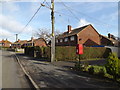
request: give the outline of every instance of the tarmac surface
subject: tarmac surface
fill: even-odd
[[[27,80],[26,79],[23,72],[17,62],[15,58],[14,57],[14,53],[12,52],[6,51],[2,51],[2,55],[1,53],[0,58],[3,58],[1,59],[0,60],[1,64],[2,62],[2,81],[1,79],[2,83],[2,88],[30,88],[30,87]]]
[[[23,54],[17,54],[17,55],[19,58],[21,62],[24,67],[29,73],[33,79],[37,84],[40,88],[112,88],[116,89],[119,88],[118,83],[113,82],[108,80],[95,78],[93,77],[88,76],[90,75],[85,75],[81,73],[78,74],[72,71],[65,67],[63,67],[54,63],[55,64],[48,62],[43,61],[45,60],[41,60],[41,61],[37,59],[28,57]]]

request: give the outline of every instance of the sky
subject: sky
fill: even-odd
[[[68,0],[64,1],[62,0],[58,0],[56,1],[55,2],[55,30],[61,32],[63,32],[67,31],[67,25],[71,25],[73,29],[76,28],[80,27],[85,25],[92,24],[97,31],[101,34],[107,36],[108,33],[110,33],[116,36],[118,36],[118,0],[117,0],[113,2],[113,0],[106,0],[106,2],[105,2],[102,0],[96,0],[98,2],[94,2],[95,0],[87,0],[83,2],[82,0],[72,1]],[[36,39],[37,38],[36,33],[39,29],[48,30],[51,34],[51,11],[50,9],[51,5],[50,0],[48,0],[44,3],[45,5],[45,7],[41,7],[39,11],[35,16],[31,22],[30,22],[26,28],[24,28],[30,19],[34,14],[44,0],[28,0],[30,1],[24,0],[25,1],[21,0],[17,1],[18,0],[0,0],[0,33],[0,40],[5,39],[7,39],[13,42],[17,39],[16,38],[15,34],[18,34],[18,39],[23,40],[30,40],[33,35]]]

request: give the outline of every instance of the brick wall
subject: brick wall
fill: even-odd
[[[112,41],[111,41],[108,39],[102,36],[101,37],[101,45],[106,45],[104,46],[111,45],[112,45]]]
[[[78,43],[79,44],[83,44],[87,46],[96,45],[100,45],[101,43],[100,44],[100,39],[99,35],[91,25],[85,28],[85,29],[78,33],[78,41],[77,39]]]

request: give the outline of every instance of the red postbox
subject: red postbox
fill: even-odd
[[[76,49],[76,54],[83,54],[83,45],[81,44],[77,44]]]

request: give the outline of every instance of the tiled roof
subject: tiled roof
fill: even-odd
[[[45,41],[46,45],[47,44],[46,40],[43,38],[39,38],[37,39],[33,39],[33,43],[38,40],[40,39],[44,41]],[[25,43],[32,43],[32,40],[30,40]]]
[[[27,40],[21,40],[19,42],[17,41],[13,43],[15,44],[23,44],[27,42]]]
[[[13,43],[7,40],[3,40],[1,41],[0,42],[1,43],[8,43],[12,44]]]
[[[68,32],[64,32],[64,33],[56,37],[58,38],[62,38],[75,35],[77,34],[88,26],[90,25],[88,25],[74,29],[69,33]]]
[[[113,38],[108,38],[107,36],[101,35],[103,37],[113,42],[117,45],[119,41],[117,40],[111,39]]]

